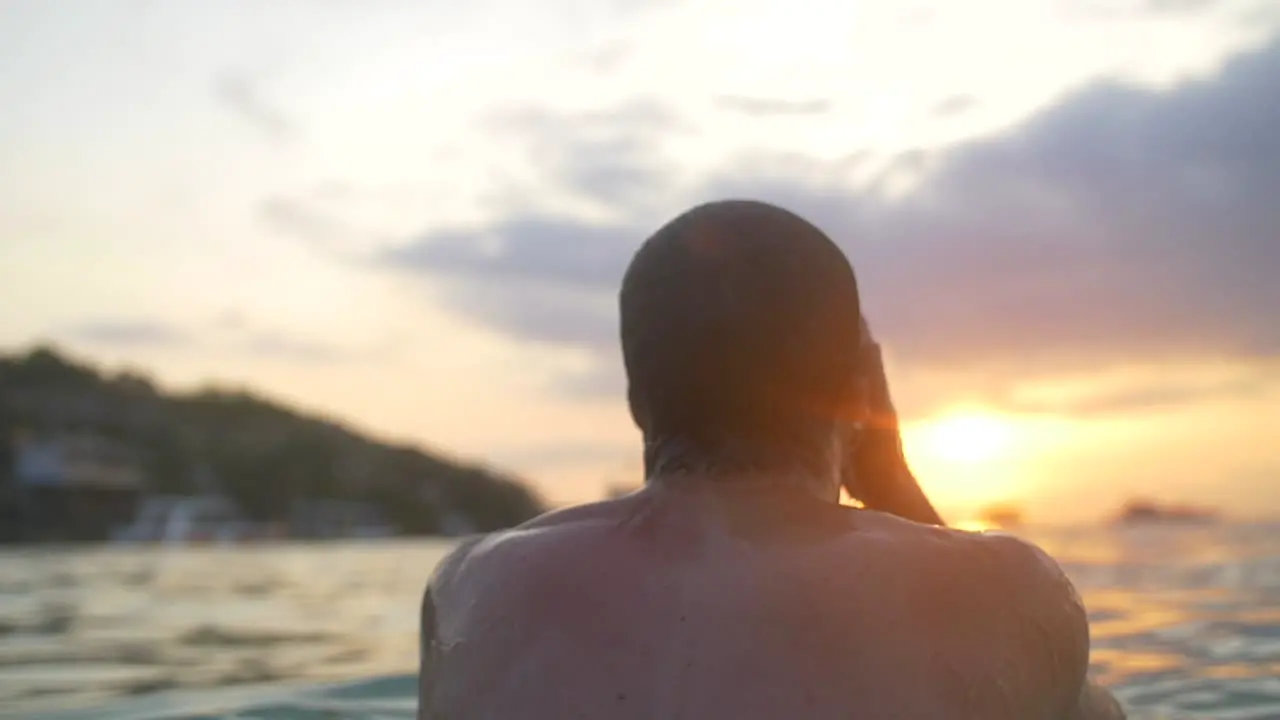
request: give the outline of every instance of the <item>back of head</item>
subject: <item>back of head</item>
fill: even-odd
[[[793,213],[764,203],[738,200],[708,203],[691,209],[663,226],[640,247],[626,273],[620,295],[622,345],[633,417],[645,435],[647,447],[675,443],[686,453],[707,456],[731,452],[761,455],[788,452],[806,430],[834,423],[853,399],[858,358],[860,310],[855,276],[844,254],[822,231]],[[648,471],[655,472],[654,458],[647,452]]]

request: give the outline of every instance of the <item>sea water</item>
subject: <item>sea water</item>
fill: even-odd
[[[330,544],[187,548],[57,548],[0,552],[0,717],[135,720],[169,718],[412,718],[416,703],[417,611],[424,579],[450,546],[439,541],[367,541]],[[1026,530],[1025,534],[1054,554],[1077,583],[1092,617],[1094,676],[1113,689],[1136,718],[1280,719],[1280,525],[1095,527]]]

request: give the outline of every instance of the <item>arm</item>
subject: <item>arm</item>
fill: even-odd
[[[1083,653],[1077,654],[1070,687],[1068,691],[1069,708],[1062,716],[1062,720],[1125,720],[1126,716],[1120,704],[1109,691],[1088,677],[1089,647],[1089,632],[1087,616],[1082,603],[1064,574],[1060,580],[1066,587],[1072,609],[1070,621],[1071,629],[1065,636],[1072,638],[1069,642],[1077,648],[1083,647]]]
[[[1088,677],[1090,634],[1086,610],[1075,588],[1057,563],[1047,553],[1030,543],[1007,536],[990,538],[989,544],[999,543],[1007,570],[1001,594],[1007,597],[1021,596],[1025,604],[1018,615],[1023,621],[1022,631],[1029,637],[1043,637],[1049,642],[1030,656],[1033,665],[1040,665],[1049,670],[1048,687],[1056,688],[1052,695],[1058,697],[1058,719],[1063,720],[1126,720],[1123,709],[1111,693]]]
[[[869,416],[856,446],[844,480],[845,489],[867,507],[920,523],[945,526],[911,472],[902,448],[899,421],[891,399],[879,345],[874,342],[864,320],[862,327],[866,352],[861,370],[865,379]],[[1058,612],[1058,619],[1043,618],[1044,626],[1054,628],[1054,658],[1072,658],[1068,708],[1061,720],[1124,720],[1125,712],[1109,691],[1087,678],[1089,635],[1087,616],[1074,588],[1055,562],[1038,548],[1011,538],[993,538],[997,543],[1014,549],[1014,555],[1023,555],[1023,561],[1010,563],[1013,570],[1008,597],[1016,596],[1022,580],[1029,574],[1033,577],[1049,569],[1055,580],[1049,584],[1053,591],[1042,601],[1041,608],[1066,608],[1066,613]]]
[[[896,427],[891,430],[873,429],[866,431],[860,448],[855,452],[854,477],[845,485],[850,494],[863,502],[866,507],[895,515],[919,523],[945,526],[944,522],[924,493],[910,469],[902,451]]]
[[[868,414],[844,478],[845,489],[871,509],[889,513],[916,522],[941,526],[945,524],[920,487],[909,467],[902,448],[899,421],[891,400],[880,349],[872,338],[864,320],[863,331],[865,354],[860,372],[865,380]]]

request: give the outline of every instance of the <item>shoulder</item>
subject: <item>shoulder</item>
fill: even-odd
[[[964,549],[985,571],[988,580],[999,583],[1002,589],[1018,588],[1024,591],[1033,590],[1041,597],[1045,594],[1058,596],[1071,607],[1079,606],[1079,599],[1072,585],[1060,566],[1049,554],[1033,543],[1015,536],[998,532],[961,533],[964,537]]]
[[[1087,620],[1083,605],[1073,585],[1055,560],[1033,543],[1005,533],[976,533],[938,528],[925,528],[928,538],[917,551],[922,557],[916,565],[926,571],[921,579],[923,587],[942,594],[954,605],[971,611],[973,619],[1000,624],[1012,632],[1032,628],[1063,650],[1074,647],[1081,663],[1087,654],[1088,639]]]
[[[462,539],[434,568],[424,590],[419,611],[419,631],[418,718],[436,717],[437,687],[441,670],[442,658],[450,644],[446,637],[442,637],[438,611],[440,590],[452,583],[460,568],[464,565],[474,549],[489,536],[477,535]]]
[[[456,545],[445,554],[432,570],[429,576],[427,584],[427,594],[429,600],[433,591],[438,591],[441,587],[446,586],[454,579],[467,564],[478,548],[493,537],[502,533],[469,535],[458,541]]]
[[[438,623],[437,610],[441,603],[441,597],[454,582],[461,570],[465,566],[476,547],[483,543],[490,535],[472,535],[463,539],[441,559],[431,571],[424,589],[420,606],[420,630],[424,652],[429,649],[429,645],[435,641],[438,633]]]
[[[1054,631],[1053,637],[1063,649],[1074,650],[1074,661],[1082,665],[1086,662],[1089,644],[1087,618],[1083,603],[1074,586],[1060,566],[1050,555],[1033,543],[1002,533],[983,533],[974,535],[973,546],[988,568],[985,575],[996,591],[1007,594],[1003,599],[1005,605],[1022,617]]]
[[[428,596],[434,595],[437,600],[464,576],[470,576],[490,564],[496,555],[511,560],[529,560],[524,555],[563,536],[573,534],[575,530],[601,522],[608,522],[615,513],[611,503],[605,502],[564,508],[546,513],[510,529],[463,538],[433,569],[428,582]],[[504,560],[501,564],[509,570],[511,565]]]
[[[950,628],[945,630],[960,647],[975,649],[980,655],[970,658],[976,663],[996,662],[1003,678],[1018,678],[1016,685],[1064,710],[1075,702],[1085,682],[1089,652],[1089,634],[1086,610],[1074,587],[1056,561],[1035,544],[1010,535],[995,533],[962,533],[949,539],[950,551],[944,555],[952,570],[936,574],[947,586],[925,581],[928,592],[941,599],[941,605],[932,609]]]
[[[849,537],[848,551],[877,556],[878,581],[900,601],[898,612],[939,649],[939,659],[956,668],[1000,668],[999,677],[1020,679],[1017,685],[1043,697],[1053,697],[1060,706],[1079,694],[1088,665],[1089,639],[1087,616],[1078,593],[1057,562],[1042,549],[1028,541],[1004,533],[976,533],[911,523],[897,518],[868,516]]]
[[[1018,596],[1040,599],[1054,597],[1063,601],[1063,609],[1073,611],[1081,606],[1074,588],[1056,561],[1035,544],[1010,534],[995,532],[973,532],[916,523],[885,514],[860,511],[868,520],[859,522],[848,536],[850,550],[871,542],[890,557],[896,558],[913,569],[921,580],[951,585],[950,590],[979,597],[1000,598],[1003,605],[1017,599],[1000,595],[1015,590]],[[856,548],[860,552],[867,552],[862,546]]]

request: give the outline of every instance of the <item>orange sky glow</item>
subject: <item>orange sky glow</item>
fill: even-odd
[[[1121,0],[1094,8],[1063,0],[828,4],[755,0],[696,3],[398,3],[52,3],[22,0],[5,4],[0,41],[0,350],[17,351],[48,341],[98,365],[139,367],[173,389],[216,383],[245,386],[380,436],[487,462],[528,479],[555,505],[599,498],[609,485],[639,483],[639,440],[625,409],[614,296],[626,259],[647,234],[681,210],[713,197],[747,196],[778,203],[811,219],[843,246],[857,270],[871,327],[884,348],[911,466],[948,519],[969,518],[993,501],[1018,504],[1032,521],[1099,520],[1134,495],[1214,506],[1241,517],[1280,515],[1280,464],[1272,429],[1280,425],[1279,266],[1280,147],[1274,141],[1280,91],[1280,13],[1254,0],[1168,4]]]

